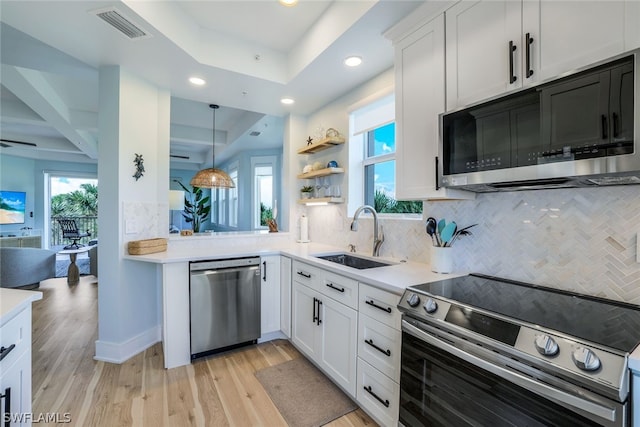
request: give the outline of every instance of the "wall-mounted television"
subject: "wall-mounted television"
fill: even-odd
[[[25,220],[25,208],[26,192],[6,191],[0,191],[0,224],[24,224]]]

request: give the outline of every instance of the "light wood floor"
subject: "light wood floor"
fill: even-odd
[[[286,340],[279,340],[248,347],[213,357],[202,359],[188,366],[164,370],[161,344],[157,344],[121,365],[99,362],[93,359],[97,334],[97,284],[94,276],[82,276],[79,285],[68,286],[65,278],[48,280],[41,283],[39,290],[43,292],[43,299],[33,304],[33,415],[58,413],[58,420],[63,421],[66,412],[72,423],[59,425],[94,426],[287,426],[285,422],[254,375],[256,370],[300,357],[300,353]],[[358,409],[332,422],[331,427],[373,426],[377,425],[362,410]]]

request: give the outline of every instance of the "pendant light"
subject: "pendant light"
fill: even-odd
[[[227,173],[220,169],[215,168],[215,113],[219,106],[215,104],[210,104],[209,106],[213,111],[213,150],[212,167],[198,171],[195,176],[191,179],[190,184],[192,187],[207,188],[235,188],[235,185],[232,179]]]

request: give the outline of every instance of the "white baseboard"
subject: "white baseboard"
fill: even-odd
[[[95,344],[96,346],[96,352],[94,360],[120,364],[150,347],[156,343],[162,341],[161,326],[158,325],[122,343],[109,342],[97,340]]]
[[[266,342],[277,339],[288,339],[285,334],[281,331],[275,331],[273,332],[265,333],[258,339],[258,343]]]

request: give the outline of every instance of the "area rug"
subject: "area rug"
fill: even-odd
[[[290,427],[315,427],[324,425],[356,409],[357,405],[322,373],[303,357],[286,362],[257,371],[255,375],[260,382],[279,411]]]

